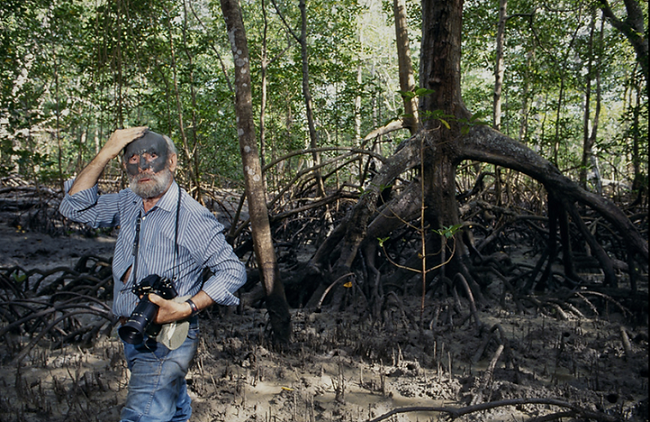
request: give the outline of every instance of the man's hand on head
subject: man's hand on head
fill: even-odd
[[[93,159],[78,175],[68,193],[72,195],[91,188],[97,183],[102,172],[106,166],[111,160],[119,155],[124,147],[133,141],[143,136],[149,128],[143,126],[124,129],[118,129],[113,133],[97,155]]]
[[[137,139],[141,138],[149,128],[145,126],[141,126],[139,127],[135,127],[123,129],[118,129],[114,131],[102,149],[102,151],[111,159],[117,157],[127,145]]]

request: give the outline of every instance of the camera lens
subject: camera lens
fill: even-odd
[[[138,304],[126,323],[118,329],[118,333],[121,339],[127,343],[132,344],[139,344],[143,342],[144,338],[144,333],[148,326],[153,320],[158,310],[158,306],[149,301],[148,297],[146,295]]]

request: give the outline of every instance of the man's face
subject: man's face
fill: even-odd
[[[124,156],[125,166],[130,182],[130,188],[139,196],[145,199],[155,198],[164,194],[171,183],[172,177],[172,172],[169,167],[170,161],[170,156],[167,143],[162,136],[153,132],[147,132],[143,137],[127,145]]]
[[[151,131],[147,131],[143,137],[132,142],[125,148],[125,156],[126,170],[130,177],[135,176],[142,172],[149,172],[157,173],[166,168],[168,164],[169,157],[168,146],[164,138],[160,135]]]

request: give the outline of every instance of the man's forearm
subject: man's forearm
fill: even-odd
[[[72,195],[78,192],[92,188],[98,181],[101,174],[111,158],[107,158],[101,155],[100,153],[84,168],[76,178],[68,193]]]

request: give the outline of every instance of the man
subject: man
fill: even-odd
[[[120,226],[113,261],[114,296],[113,311],[123,325],[128,320],[140,299],[131,290],[148,276],[155,275],[170,280],[178,294],[178,298],[167,300],[155,294],[148,294],[149,301],[159,307],[153,323],[161,325],[166,333],[184,326],[188,333],[175,340],[145,335],[142,340],[124,342],[125,355],[131,374],[127,399],[121,414],[121,421],[187,421],[191,414],[190,398],[187,392],[185,377],[191,360],[196,353],[198,341],[198,326],[197,313],[215,303],[233,305],[239,302],[233,293],[246,281],[245,269],[222,234],[222,226],[211,213],[182,190],[174,180],[174,172],[177,167],[177,154],[171,139],[153,132],[143,126],[115,131],[97,155],[75,179],[65,182],[66,195],[60,206],[60,212],[70,219],[97,227]],[[124,150],[123,167],[128,175],[130,187],[114,194],[98,195],[97,182],[105,166]],[[210,269],[212,275],[204,284],[202,275],[205,268]]]

